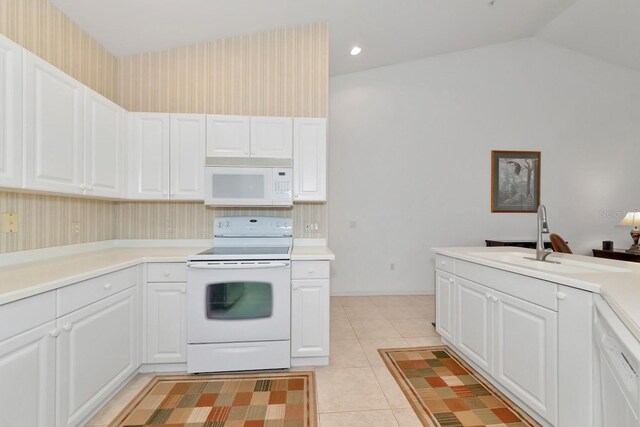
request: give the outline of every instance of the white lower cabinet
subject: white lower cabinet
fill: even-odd
[[[14,337],[0,342],[0,426],[7,427],[51,427],[54,419],[55,374],[56,338],[49,334],[55,330],[55,322],[51,321]]]
[[[437,300],[436,323],[436,331],[444,338],[452,341],[454,334],[454,298],[455,294],[454,289],[454,275],[450,273],[436,269],[435,284],[435,296]]]
[[[455,311],[458,328],[454,343],[471,359],[479,366],[488,372],[491,372],[493,353],[493,313],[491,299],[491,289],[461,278],[456,278],[457,290],[457,305]]]
[[[145,363],[186,363],[187,340],[186,333],[186,283],[147,283],[147,290],[146,358]]]
[[[475,266],[463,270],[476,272],[482,284],[436,269],[436,303],[437,323],[444,323],[437,328],[446,332],[451,323],[455,326],[453,334],[443,336],[459,353],[487,374],[491,380],[517,398],[540,418],[552,425],[558,424],[558,312],[523,299],[532,294],[516,281],[509,282],[514,295],[510,295],[492,288],[492,281],[495,277],[495,286],[505,290],[505,274],[512,274]],[[556,284],[539,281],[540,291],[537,295],[548,292]],[[448,319],[447,310],[453,307],[453,320]],[[453,289],[454,297],[449,296]],[[514,275],[507,280],[514,280]]]
[[[56,325],[60,332],[58,339],[56,365],[56,411],[57,427],[77,426],[105,402],[106,398],[118,388],[139,367],[137,305],[137,288],[130,288],[57,319]]]
[[[292,365],[327,364],[329,355],[330,297],[329,261],[292,261],[291,324],[291,347]],[[305,358],[316,358],[311,360]]]
[[[557,363],[558,359],[557,344],[557,313],[548,309],[496,291],[492,297],[494,304],[495,330],[495,366],[492,375],[513,393],[546,419],[553,423],[557,421],[557,380],[558,374]]]

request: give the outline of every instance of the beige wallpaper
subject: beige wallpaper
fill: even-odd
[[[17,214],[18,232],[14,233],[0,233],[0,253],[106,240],[115,238],[115,224],[116,215],[115,204],[110,201],[22,193],[0,192],[0,213],[12,212]]]
[[[90,87],[122,105],[130,111],[142,111],[320,117],[328,116],[328,32],[326,24],[321,23],[220,40],[171,50],[121,58],[115,58],[97,42],[46,0],[0,0],[0,32]],[[136,202],[117,202],[0,191],[0,213],[14,212],[18,213],[19,233],[0,233],[0,253],[119,238],[173,238],[178,239],[211,238],[213,218],[218,215],[268,214],[293,216],[295,237],[325,237],[327,232],[327,210],[325,204],[302,204],[288,210],[250,210],[206,208],[202,203]],[[303,225],[307,222],[319,223],[319,232],[306,232]],[[75,232],[74,222],[78,224],[79,232]]]
[[[328,117],[328,31],[325,22],[303,26],[220,40],[174,49],[118,58],[118,102],[130,111],[200,113],[217,114],[313,117]]]
[[[4,35],[67,73],[88,86],[112,100],[116,100],[116,77],[117,67],[116,58],[47,0],[0,0],[0,33]]]

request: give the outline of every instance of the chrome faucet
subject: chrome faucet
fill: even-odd
[[[547,219],[546,207],[544,205],[540,204],[537,211],[537,235],[536,256],[536,260],[541,261],[546,261],[546,259],[553,251],[549,249],[545,249],[543,239],[543,234],[549,234],[549,229]]]

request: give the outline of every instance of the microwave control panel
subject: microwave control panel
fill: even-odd
[[[274,205],[280,204],[285,205],[291,205],[292,199],[292,188],[293,184],[292,175],[292,168],[273,168],[273,201]]]

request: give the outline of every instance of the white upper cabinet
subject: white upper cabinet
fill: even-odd
[[[85,92],[84,110],[85,114],[85,165],[84,174],[85,194],[92,196],[117,197],[122,197],[123,187],[122,183],[124,174],[123,165],[124,158],[123,154],[124,140],[126,136],[126,113],[124,109],[106,98],[87,88]]]
[[[30,189],[78,194],[83,194],[83,116],[84,86],[80,83],[45,61],[30,53],[25,51],[24,56],[24,104],[25,154],[24,187]]]
[[[210,115],[207,118],[207,132],[206,157],[246,157],[292,159],[293,133],[292,119],[284,117],[259,117]]]
[[[203,200],[204,196],[203,191],[204,167],[205,163],[206,125],[205,115],[171,114],[170,161],[170,198],[177,200]]]
[[[21,46],[0,35],[0,186],[9,187],[22,187],[22,182],[22,59],[23,51]]]
[[[206,155],[209,157],[246,157],[250,155],[250,130],[251,132],[250,118],[246,116],[210,115],[207,118]]]
[[[292,159],[292,119],[280,117],[251,117],[251,157]]]
[[[146,199],[151,200],[168,199],[169,195],[170,115],[162,113],[132,113],[132,132],[129,161],[129,196],[133,199]]]
[[[326,157],[326,118],[294,118],[293,123],[294,135],[293,139],[294,169],[294,201],[326,201],[327,162]]]

